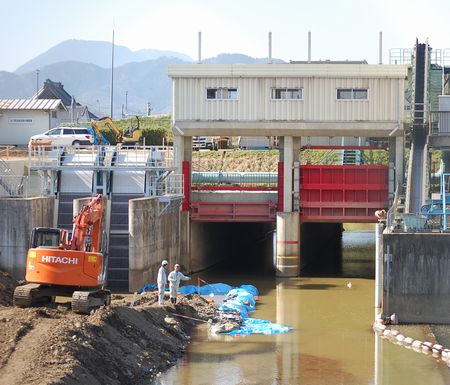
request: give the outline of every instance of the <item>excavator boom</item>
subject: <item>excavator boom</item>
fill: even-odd
[[[96,121],[92,121],[91,126],[95,131],[100,143],[102,135],[100,131],[103,126],[110,130],[113,134],[115,138],[116,143],[133,144],[142,142],[143,136],[142,131],[139,127],[139,119],[137,116],[138,127],[136,128],[133,127],[128,129],[124,134],[116,125],[113,120],[109,117],[104,117]]]

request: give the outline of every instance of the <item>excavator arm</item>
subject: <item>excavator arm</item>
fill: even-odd
[[[102,117],[104,118],[101,118],[97,121],[93,121],[91,122],[91,126],[94,130],[99,140],[100,143],[101,141],[101,133],[100,131],[102,127],[105,127],[109,129],[114,135],[117,144],[122,142],[123,135],[119,128],[117,128],[117,127],[111,118],[107,117]]]
[[[100,194],[93,198],[85,205],[77,216],[73,219],[73,230],[70,245],[71,250],[85,251],[100,252],[101,246],[102,224],[102,220],[104,208],[104,203],[102,195]]]

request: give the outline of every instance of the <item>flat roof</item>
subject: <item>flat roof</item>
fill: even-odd
[[[315,77],[324,78],[407,78],[408,65],[368,64],[329,64],[323,63],[291,64],[287,63],[285,64],[172,64],[168,66],[168,76],[175,78],[196,78],[219,77],[305,77],[311,78]]]

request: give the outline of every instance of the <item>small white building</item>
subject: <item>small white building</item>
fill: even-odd
[[[201,135],[219,135],[238,136],[242,135],[315,136],[371,136],[386,137],[396,128],[397,135],[401,135],[403,127],[404,91],[407,67],[400,65],[381,65],[334,63],[313,64],[217,65],[195,64],[169,66],[169,75],[172,79],[174,134],[186,136]]]
[[[33,135],[39,134],[59,125],[61,114],[67,111],[60,99],[0,99],[0,145],[27,145],[30,137]]]

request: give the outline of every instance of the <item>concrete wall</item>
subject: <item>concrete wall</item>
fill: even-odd
[[[394,233],[383,235],[383,248],[385,256],[384,276],[383,311],[386,315],[396,313],[400,323],[427,323],[450,324],[450,281],[449,277],[450,267],[450,234],[432,233]],[[392,258],[386,258],[386,254],[391,254]]]
[[[133,292],[138,290],[146,284],[156,284],[157,272],[163,259],[169,260],[169,267],[171,270],[175,263],[179,263],[180,247],[180,214],[178,210],[164,214],[158,216],[158,198],[151,198],[134,199],[129,201],[129,290]],[[187,267],[182,263],[182,271],[187,272]]]
[[[54,197],[40,197],[38,198],[4,198],[0,199],[0,270],[8,271],[15,279],[24,279],[25,275],[26,258],[31,232],[34,227],[52,227],[53,222],[54,202]]]

